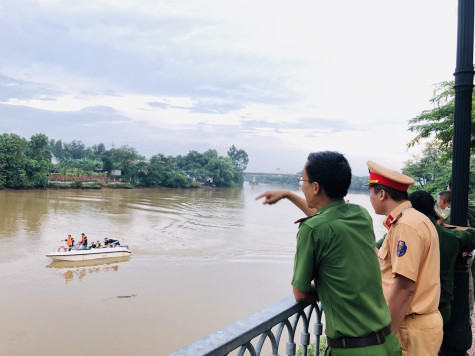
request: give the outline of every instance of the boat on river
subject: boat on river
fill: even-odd
[[[46,256],[53,259],[53,261],[86,261],[91,260],[124,257],[130,256],[131,252],[128,248],[128,246],[123,245],[121,246],[109,247],[101,248],[79,249],[73,249],[69,251],[66,247],[62,246],[60,247],[54,252],[46,254]]]

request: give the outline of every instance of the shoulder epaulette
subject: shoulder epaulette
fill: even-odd
[[[302,218],[295,221],[294,224],[301,223],[317,215],[318,215],[322,214],[318,212],[316,214]]]

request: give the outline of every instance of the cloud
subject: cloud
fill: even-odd
[[[14,99],[31,99],[48,100],[53,101],[55,97],[62,94],[60,91],[45,83],[40,83],[30,82],[9,77],[0,74],[0,102],[5,102]]]
[[[156,153],[181,154],[215,147],[223,155],[232,144],[249,152],[251,167],[273,170],[276,165],[291,172],[301,169],[301,160],[311,151],[323,149],[339,150],[361,161],[362,157],[389,159],[393,168],[399,168],[409,154],[405,145],[411,138],[407,131],[407,120],[428,108],[434,82],[451,79],[455,63],[456,23],[456,4],[440,0],[402,1],[392,4],[375,0],[334,2],[302,0],[287,2],[241,0],[234,3],[211,0],[178,2],[159,0],[87,0],[76,2],[57,0],[0,1],[0,11],[7,15],[0,23],[0,121],[4,131],[22,133],[26,138],[38,132],[63,141],[80,140],[89,145],[98,143],[133,146],[146,157]]]

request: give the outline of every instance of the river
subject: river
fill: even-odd
[[[225,189],[213,188],[188,189],[66,190],[0,191],[0,355],[116,355],[165,355],[244,317],[289,295],[297,226],[292,223],[303,215],[287,200],[272,206],[264,206],[253,198],[266,190],[281,187],[245,184],[242,188]],[[83,265],[53,262],[44,255],[53,250],[70,234],[78,240],[83,231],[90,241],[111,237],[129,245],[133,255],[129,259]],[[367,194],[349,194],[346,199],[366,207],[373,217],[377,238],[384,233],[381,216],[374,216]]]

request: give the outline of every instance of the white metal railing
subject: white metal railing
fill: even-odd
[[[224,356],[232,352],[239,356],[247,355],[256,356],[260,355],[265,345],[272,350],[271,356],[279,355],[279,351],[285,351],[285,355],[292,356],[296,355],[297,349],[296,336],[297,330],[301,330],[300,344],[302,348],[302,356],[307,356],[308,346],[312,343],[309,331],[311,319],[315,321],[313,331],[315,338],[315,356],[319,356],[320,337],[323,331],[323,325],[321,321],[323,312],[320,304],[297,303],[292,295],[203,338],[169,355],[170,356]],[[287,339],[283,345],[286,334]]]

